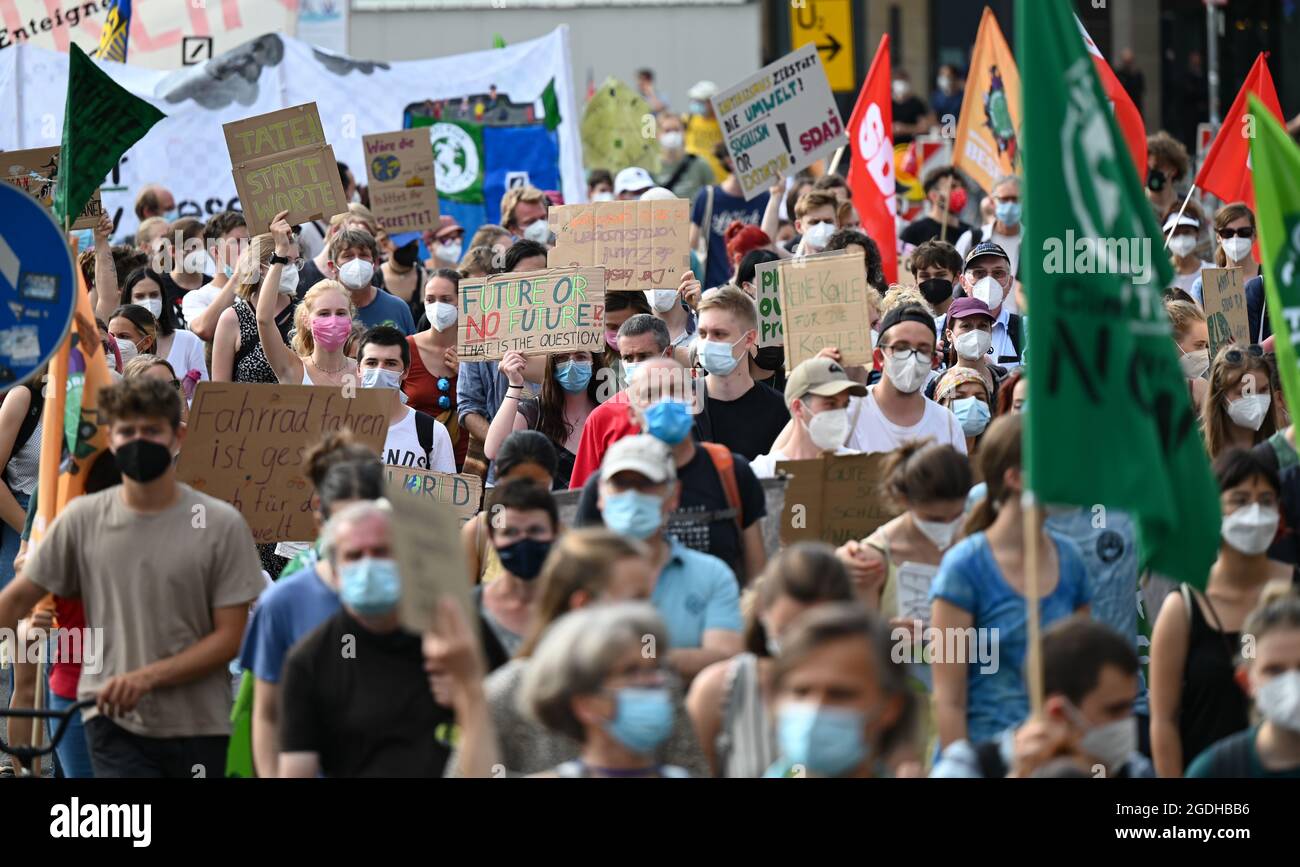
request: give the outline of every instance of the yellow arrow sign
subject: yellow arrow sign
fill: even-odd
[[[825,67],[832,90],[850,92],[857,90],[852,14],[849,0],[793,0],[790,12],[790,30],[792,51],[810,43],[815,44]]]

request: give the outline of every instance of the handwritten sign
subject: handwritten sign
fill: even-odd
[[[61,155],[61,147],[55,146],[39,148],[0,152],[0,173],[6,182],[25,191],[52,212],[54,191]],[[80,215],[71,225],[72,230],[94,228],[103,212],[100,191],[96,189]]]
[[[735,166],[735,172],[748,201],[768,190],[779,178],[794,174],[848,142],[816,44],[808,43],[731,88],[718,93],[711,100]]]
[[[896,575],[898,608],[896,616],[912,620],[920,620],[924,625],[929,625],[931,608],[929,597],[930,586],[938,572],[938,567],[928,564],[923,564],[907,561],[899,565]],[[885,612],[890,616],[895,616],[894,612]]]
[[[1203,268],[1201,273],[1204,308],[1207,320],[1210,359],[1214,358],[1222,346],[1234,343],[1244,346],[1251,344],[1242,274],[1242,269],[1235,268]]]
[[[605,287],[605,270],[599,267],[580,267],[531,272],[503,274],[480,280],[462,280],[459,290],[458,354],[462,363],[501,359],[507,351],[540,354],[580,351],[599,352],[604,346],[603,322]]]
[[[841,351],[843,365],[870,365],[872,357],[867,292],[875,291],[866,283],[864,255],[860,252],[837,252],[828,254],[784,260],[778,263],[780,301],[787,371],[827,347],[836,347]]]
[[[755,267],[755,299],[759,314],[759,347],[778,346],[784,344],[784,331],[782,311],[780,300],[780,260],[774,262],[762,263]]]
[[[251,236],[267,232],[272,218],[280,211],[289,211],[287,219],[291,225],[332,216],[346,211],[347,203],[332,147],[326,143],[316,104],[310,103],[224,124],[223,129],[230,155],[235,183]]]
[[[552,207],[548,213],[549,226],[556,237],[556,246],[548,252],[548,265],[553,268],[603,265],[607,271],[607,291],[637,290],[676,287],[682,272],[689,269],[689,202],[684,199],[655,201],[620,201]]]
[[[363,136],[371,211],[390,234],[438,228],[440,224],[433,155],[428,128]]]
[[[234,505],[243,514],[258,544],[314,538],[316,534],[311,505],[313,490],[304,473],[303,454],[326,434],[346,429],[378,455],[387,437],[390,393],[380,389],[356,389],[353,397],[344,397],[342,389],[324,386],[293,386],[220,382],[200,382],[190,409],[187,437],[178,466],[179,479],[197,489]]]
[[[398,466],[386,465],[385,470],[386,478],[391,482],[397,482],[406,496],[430,500],[453,508],[461,526],[480,511],[483,492],[483,478],[473,474],[449,474]]]
[[[820,540],[837,546],[851,539],[862,539],[898,514],[897,508],[882,490],[885,464],[889,457],[888,453],[830,456],[810,460],[778,462],[776,470],[791,477],[786,489],[779,536],[784,544]]]
[[[386,487],[387,499],[394,505],[390,528],[390,542],[400,577],[399,620],[407,630],[419,633],[434,627],[436,609],[440,600],[447,597],[457,600],[471,625],[477,622],[470,596],[470,583],[463,549],[461,545],[456,508],[433,497],[412,496],[402,476],[404,468],[392,468],[401,471],[389,476]]]

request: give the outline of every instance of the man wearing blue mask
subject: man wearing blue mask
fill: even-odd
[[[379,258],[378,246],[372,235],[362,228],[343,228],[332,237],[328,245],[329,257],[327,272],[329,277],[340,282],[349,292],[356,310],[356,318],[369,328],[383,324],[395,325],[405,336],[416,333],[415,323],[409,305],[393,295],[376,287],[372,281]]]
[[[656,576],[650,600],[667,625],[670,648],[667,661],[682,676],[689,679],[709,664],[731,657],[742,650],[741,624],[738,587],[733,572],[716,557],[688,548],[663,532],[667,517],[681,502],[674,457],[668,445],[654,436],[638,435],[624,438],[610,448],[601,467],[599,505],[607,528],[643,542],[650,548],[652,569]]]
[[[964,232],[957,240],[955,246],[958,253],[964,258],[975,247],[984,242],[991,242],[1000,246],[1008,258],[1010,274],[1017,274],[1019,250],[1023,236],[1021,218],[1020,179],[1013,175],[1008,175],[996,182],[992,190],[995,217],[993,221]],[[1010,313],[1018,313],[1017,302],[1014,292],[1010,292],[1003,306]]]
[[[285,661],[282,679],[281,738],[278,770],[280,777],[441,776],[451,748],[434,734],[453,719],[452,711],[435,703],[425,671],[420,636],[402,629],[397,615],[401,581],[390,548],[391,506],[385,501],[360,501],[341,510],[332,517],[322,532],[321,554],[338,578],[342,609],[293,647]]]
[[[410,345],[401,332],[390,326],[382,325],[371,328],[362,336],[358,353],[357,377],[361,387],[392,389],[388,433],[381,458],[385,464],[448,473],[456,473],[453,445],[446,427],[431,416],[406,406],[406,396],[401,390],[410,366]]]

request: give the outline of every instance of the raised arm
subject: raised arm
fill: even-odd
[[[303,361],[284,342],[275,321],[276,308],[279,297],[279,285],[283,264],[273,262],[268,268],[258,293],[256,308],[256,319],[259,338],[263,352],[280,383],[288,385],[299,385],[303,379]],[[289,212],[283,211],[276,215],[270,227],[274,240],[274,251],[277,256],[288,257],[291,251],[290,237],[292,231],[285,219]]]
[[[94,263],[95,285],[92,298],[95,315],[107,325],[113,311],[120,305],[120,290],[118,285],[110,238],[113,226],[111,217],[105,212],[93,229],[94,245]]]

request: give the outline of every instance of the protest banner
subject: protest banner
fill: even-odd
[[[312,486],[304,475],[303,454],[326,434],[347,430],[378,456],[387,436],[390,393],[382,389],[356,389],[354,396],[344,397],[345,391],[336,387],[200,382],[190,409],[187,438],[177,467],[180,481],[233,505],[243,514],[257,543],[310,540],[317,535],[311,508]]]
[[[605,271],[599,267],[578,267],[499,275],[483,279],[462,281],[459,288],[459,314],[457,350],[462,363],[501,359],[508,351],[539,354],[579,351],[601,352],[604,346],[604,317]]]
[[[289,211],[287,221],[292,225],[333,216],[346,210],[347,202],[332,147],[326,142],[315,102],[223,124],[236,187],[251,236],[267,232],[272,218],[280,211]]]
[[[711,100],[735,166],[735,172],[748,201],[766,191],[780,178],[794,174],[848,142],[817,47],[810,42],[734,86],[715,95]]]
[[[434,627],[436,607],[442,598],[451,597],[461,605],[469,623],[475,623],[477,619],[470,597],[470,586],[455,508],[432,497],[411,497],[400,474],[389,475],[386,486],[387,499],[393,504],[390,527],[390,544],[400,577],[399,619],[404,629],[419,634]]]
[[[1234,343],[1245,346],[1251,343],[1241,268],[1230,267],[1226,268],[1205,268],[1201,270],[1203,306],[1206,315],[1209,344],[1209,357],[1213,360],[1222,346]]]
[[[998,178],[1017,173],[1020,167],[1021,85],[1015,58],[1007,44],[992,10],[985,6],[974,46],[953,148],[953,166],[965,173],[980,189],[991,192]]]
[[[884,468],[889,453],[830,455],[810,460],[777,462],[777,474],[787,474],[790,478],[786,489],[780,528],[780,540],[787,545],[802,541],[823,541],[837,546],[851,539],[862,539],[899,514],[899,510],[883,491]]]
[[[57,146],[0,152],[0,173],[6,182],[25,191],[52,212],[55,186],[62,149]],[[75,230],[94,228],[103,212],[100,192],[97,188],[79,216],[70,226]]]
[[[783,262],[779,261],[760,263],[755,270],[755,298],[759,315],[759,348],[782,345],[784,341],[784,331],[780,293],[780,267]]]
[[[872,357],[867,292],[875,291],[866,284],[863,253],[837,252],[785,260],[778,264],[780,299],[787,370],[792,370],[801,362],[816,355],[822,349],[836,346],[840,351],[843,365],[870,365]]]
[[[474,474],[451,474],[391,465],[385,465],[386,480],[398,483],[407,496],[430,500],[453,508],[461,526],[480,511],[483,492],[483,478]]]
[[[684,199],[653,201],[620,201],[552,207],[548,214],[549,225],[556,238],[556,246],[548,252],[548,266],[553,268],[603,265],[607,271],[606,291],[637,291],[677,287],[681,273],[690,269],[689,249],[690,203]]]
[[[439,228],[439,208],[432,148],[427,127],[363,136],[369,191],[370,207],[375,216],[390,234]]]

